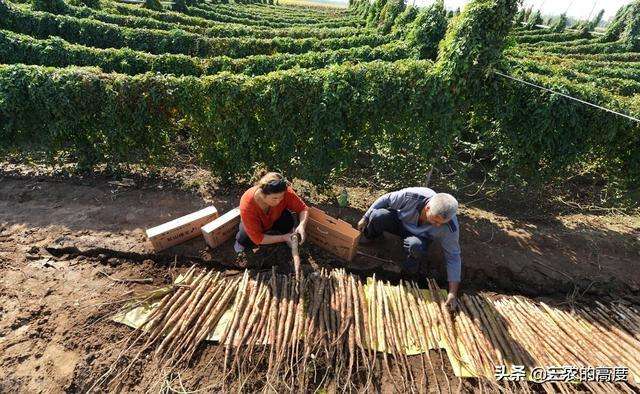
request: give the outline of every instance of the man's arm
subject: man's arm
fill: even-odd
[[[458,288],[461,280],[461,269],[462,265],[461,258],[461,251],[459,245],[459,240],[458,231],[446,234],[441,240],[441,243],[447,267],[447,275],[449,283],[450,292],[457,293]]]
[[[451,310],[456,310],[458,305],[457,296],[461,279],[461,269],[462,265],[461,258],[461,252],[459,244],[459,232],[457,222],[456,225],[455,231],[450,231],[451,227],[447,226],[446,233],[441,238],[441,245],[443,249],[445,259],[447,266],[447,274],[449,285],[449,293],[447,297],[446,304]]]

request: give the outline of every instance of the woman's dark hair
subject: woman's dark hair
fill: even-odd
[[[288,186],[288,183],[284,177],[280,173],[274,172],[269,172],[260,178],[260,179],[256,184],[261,190],[265,195],[280,193],[285,192]]]

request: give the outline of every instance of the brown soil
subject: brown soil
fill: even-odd
[[[160,253],[153,253],[145,240],[144,229],[212,204],[224,212],[237,205],[241,193],[239,189],[221,189],[205,183],[200,175],[149,177],[136,176],[133,185],[112,182],[121,180],[100,176],[70,178],[37,168],[3,164],[0,168],[0,392],[84,392],[106,371],[122,349],[121,342],[132,330],[103,318],[118,307],[114,302],[137,292],[170,282],[179,271],[192,264],[232,270],[234,255],[229,243],[217,250],[208,250],[200,238]],[[490,291],[548,298],[559,301],[604,297],[624,298],[635,304],[640,304],[640,216],[575,214],[542,218],[536,221],[510,218],[470,205],[463,205],[460,216],[464,269],[464,291]],[[294,184],[305,198],[333,215],[355,224],[365,208],[381,191],[349,187],[351,208],[339,210],[333,199],[319,193],[302,181]],[[393,281],[400,278],[401,249],[396,239],[390,238],[380,245],[367,246],[364,251],[396,263],[382,263],[359,256],[345,267],[366,276],[373,273]],[[179,375],[186,388],[221,389],[216,363],[207,365],[217,346],[205,346],[195,365]],[[142,360],[136,363],[119,389],[126,391],[160,390],[158,373]],[[301,250],[305,270],[346,265],[307,243]],[[265,266],[278,265],[280,270],[289,270],[289,251],[282,246],[265,249],[252,264]],[[430,275],[446,286],[441,252],[435,247],[418,280]],[[452,374],[446,359],[438,376],[443,386],[449,380],[453,390],[473,391],[478,387],[472,379],[461,383]],[[153,284],[117,283],[112,278],[152,278]],[[391,383],[382,379],[377,389],[386,392],[396,391]],[[252,383],[246,390],[259,389],[259,383]]]

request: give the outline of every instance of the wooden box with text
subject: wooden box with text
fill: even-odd
[[[217,209],[212,205],[201,210],[181,217],[155,227],[146,230],[147,237],[156,251],[162,250],[181,243],[201,235],[201,227],[205,224],[218,217]]]
[[[307,237],[309,241],[330,252],[340,258],[347,261],[351,261],[356,254],[360,233],[348,223],[342,220],[331,217],[321,210],[313,207],[309,207],[309,214],[306,229]]]
[[[234,208],[234,209],[220,216],[211,222],[203,226],[201,230],[206,243],[212,248],[214,248],[220,245],[232,237],[237,233],[240,220],[240,212],[239,208]]]

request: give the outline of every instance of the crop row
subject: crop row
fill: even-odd
[[[252,36],[256,38],[270,38],[281,37],[304,38],[310,37],[319,38],[333,38],[373,33],[371,29],[361,29],[352,27],[334,28],[281,28],[277,29],[257,28],[237,24],[217,23],[210,27],[205,27],[190,24],[188,20],[184,21],[165,21],[145,16],[123,15],[117,11],[123,8],[96,10],[86,7],[77,7],[69,6],[64,14],[80,18],[88,18],[125,27],[165,30],[173,30],[178,29],[207,37],[235,37]],[[142,11],[146,11],[152,15],[157,14],[164,15],[168,12],[159,12],[138,8]],[[125,8],[125,13],[130,10]]]
[[[570,32],[568,33],[554,33],[544,34],[524,35],[520,35],[514,36],[515,41],[520,44],[527,43],[552,42],[558,42],[571,41],[586,38],[583,34],[574,32]]]
[[[377,46],[392,41],[391,36],[371,35],[325,39],[308,38],[296,39],[282,37],[270,39],[242,38],[208,38],[178,30],[169,31],[145,29],[135,29],[118,26],[97,21],[41,12],[19,10],[6,7],[0,1],[0,28],[17,32],[39,38],[46,38],[50,36],[57,36],[74,43],[101,48],[121,48],[126,47],[155,54],[171,53],[202,57],[225,55],[231,57],[242,57],[255,54],[296,53],[353,47],[366,45]]]
[[[487,136],[489,145],[496,147],[496,161],[506,164],[508,169],[513,163],[518,163],[518,175],[525,178],[547,180],[553,175],[581,172],[596,172],[605,179],[626,182],[631,186],[640,181],[640,138],[640,125],[628,119],[554,94],[547,93],[523,84],[500,78],[497,82],[495,91],[485,96],[486,112],[501,126],[499,132],[492,132]],[[524,72],[516,73],[517,76],[531,82],[631,116],[640,117],[640,107],[637,96],[632,98],[617,96],[591,84],[578,83],[559,75],[549,76]]]
[[[285,12],[281,12],[269,15],[261,14],[248,11],[241,7],[227,8],[216,5],[210,5],[204,2],[200,2],[195,5],[195,7],[216,13],[216,14],[233,17],[262,22],[280,22],[298,24],[314,24],[331,21],[338,21],[351,18],[350,16],[342,16],[337,18],[326,16],[295,16]]]
[[[71,44],[59,38],[51,38],[42,40],[6,31],[0,30],[0,58],[7,64],[21,63],[26,64],[61,67],[74,65],[99,67],[106,72],[114,72],[133,75],[148,72],[167,74],[201,76],[214,74],[225,71],[238,74],[257,75],[296,67],[307,68],[320,68],[345,62],[367,62],[375,60],[393,61],[410,57],[412,53],[409,47],[403,42],[394,42],[376,47],[365,46],[300,54],[255,55],[236,59],[225,56],[213,57],[205,59],[174,54],[154,55],[129,49],[101,49]]]
[[[559,44],[544,46],[544,52],[548,53],[563,54],[595,54],[618,53],[628,52],[628,47],[625,43],[617,42],[598,42],[596,43],[590,43],[574,46],[563,44]],[[532,49],[538,47],[531,47]],[[526,50],[526,47],[522,48]]]
[[[334,28],[299,27],[277,28],[278,29],[258,26],[248,26],[240,24],[217,22],[197,17],[188,16],[181,13],[168,11],[161,12],[124,4],[111,3],[115,12],[110,13],[119,14],[125,16],[133,16],[143,18],[148,18],[169,23],[175,24],[175,28],[178,28],[214,37],[226,37],[253,36],[257,38],[271,38],[279,36],[297,38],[313,37],[322,38],[340,37],[356,33],[359,28],[350,27]],[[373,32],[370,30],[360,28],[361,32]]]
[[[307,23],[279,22],[259,21],[243,18],[225,15],[201,8],[195,7],[190,7],[184,12],[186,15],[199,17],[213,21],[231,23],[237,23],[252,26],[262,26],[276,28],[299,26],[310,26]],[[363,26],[364,22],[357,18],[345,18],[342,19],[311,24],[314,27],[341,27],[350,26],[354,27]]]
[[[284,13],[297,16],[328,16],[332,17],[341,16],[352,16],[352,13],[350,9],[335,8],[320,8],[304,7],[293,5],[275,5],[263,3],[249,3],[245,4],[216,4],[223,8],[240,8],[251,11],[267,14],[272,14],[280,15]]]
[[[587,84],[623,96],[630,96],[640,93],[640,82],[634,79],[624,79],[616,77],[589,73],[584,73],[574,68],[570,68],[559,65],[539,62],[535,60],[518,60],[512,59],[513,66],[517,67],[529,73],[537,74],[554,77],[557,76],[569,79],[575,83]]]
[[[606,62],[610,61],[617,62],[636,62],[640,61],[640,53],[636,52],[620,52],[618,53],[607,53],[585,54],[574,53],[568,54],[562,54],[563,58],[572,59],[584,60],[601,61]]]
[[[546,54],[539,52],[530,53],[516,52],[511,51],[508,56],[512,58],[521,59],[533,60],[537,62],[554,64],[569,68],[573,68],[586,73],[618,75],[624,79],[623,75],[627,75],[629,79],[636,79],[636,70],[640,70],[640,61],[593,60]]]
[[[208,164],[223,174],[240,174],[249,171],[257,161],[313,181],[321,181],[333,171],[350,165],[361,152],[374,152],[384,140],[390,153],[402,161],[408,143],[415,143],[412,152],[425,158],[451,144],[454,134],[450,132],[452,104],[439,79],[431,73],[431,61],[402,60],[394,63],[380,62],[335,66],[317,70],[295,69],[254,77],[225,73],[200,78],[163,76],[155,74],[128,76],[120,74],[102,74],[95,69],[56,69],[22,65],[0,66],[0,132],[5,137],[0,142],[0,148],[28,146],[32,149],[40,148],[52,153],[65,152],[84,163],[101,162],[146,162],[170,159],[177,138],[187,130],[189,147],[202,164]]]
[[[215,5],[221,9],[235,10],[239,9],[261,15],[272,16],[276,16],[285,14],[289,16],[300,17],[324,17],[329,18],[348,17],[352,17],[353,15],[349,9],[339,9],[335,8],[324,10],[296,7],[290,7],[283,5],[255,4],[250,3],[248,4],[217,4]]]

